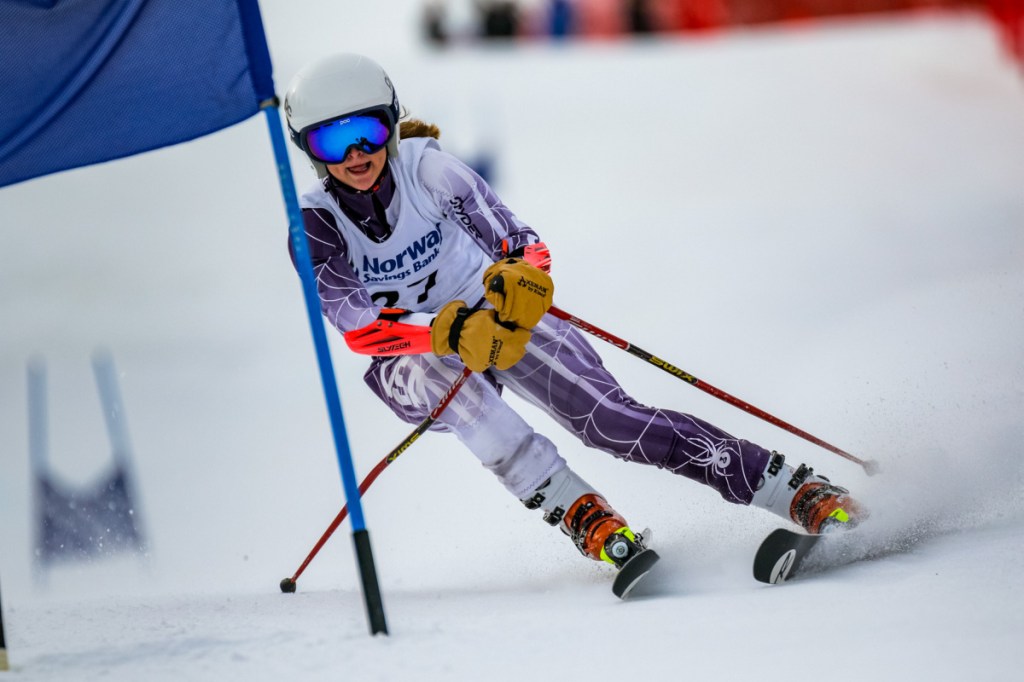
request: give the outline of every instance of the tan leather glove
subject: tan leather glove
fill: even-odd
[[[520,258],[510,257],[494,263],[484,272],[485,297],[494,307],[502,321],[512,323],[519,327],[531,329],[537,324],[553,302],[554,285],[550,275]]]
[[[433,321],[431,328],[431,348],[436,355],[441,356],[457,353],[467,367],[476,372],[484,371],[493,365],[501,370],[510,368],[525,355],[525,347],[531,336],[530,330],[520,328],[510,329],[500,323],[492,309],[475,310],[465,307],[464,301],[452,301],[443,307]]]

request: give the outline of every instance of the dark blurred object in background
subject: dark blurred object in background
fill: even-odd
[[[556,39],[565,37],[574,32],[574,12],[572,4],[569,0],[552,0],[549,4],[548,27],[549,34]]]
[[[519,24],[519,10],[516,2],[512,0],[477,0],[477,9],[480,15],[480,21],[481,35],[485,38],[491,39],[498,38],[511,38],[517,36]]]
[[[652,16],[652,9],[650,0],[626,0],[626,9],[628,30],[632,33],[639,34],[652,33],[655,29],[654,20]]]
[[[445,6],[442,0],[431,0],[424,5],[423,22],[424,36],[429,44],[442,47],[448,43],[449,37],[445,22],[446,15]]]

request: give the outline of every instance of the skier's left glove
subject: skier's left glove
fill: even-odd
[[[500,370],[508,369],[525,356],[525,348],[531,337],[531,331],[498,320],[494,310],[486,309],[468,308],[463,301],[455,300],[441,308],[431,325],[431,348],[436,355],[441,356],[457,353],[467,367],[476,372],[483,372],[493,365]]]
[[[509,257],[494,263],[485,271],[483,279],[486,300],[494,306],[500,320],[530,330],[537,324],[553,303],[554,286],[551,277],[544,271],[521,258]]]

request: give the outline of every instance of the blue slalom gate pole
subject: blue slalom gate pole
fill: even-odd
[[[308,244],[289,161],[276,98],[260,103],[267,121],[288,218],[290,239],[298,269],[317,356],[323,389],[325,397],[353,533],[353,539],[370,627],[371,634],[387,634],[387,626],[368,533],[363,515],[358,484],[347,436],[336,379],[330,354]]]

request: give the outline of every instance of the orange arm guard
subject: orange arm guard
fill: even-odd
[[[409,312],[401,309],[383,309],[378,319],[369,325],[344,333],[344,339],[349,348],[359,354],[382,356],[390,356],[427,353],[431,352],[431,330],[429,326],[403,323],[398,321],[398,317]]]

